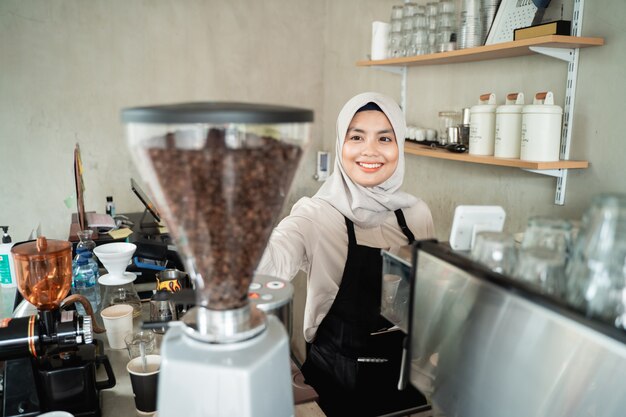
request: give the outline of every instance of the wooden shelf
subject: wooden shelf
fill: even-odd
[[[604,38],[549,35],[540,37],[516,41],[507,42],[446,52],[431,54],[372,61],[368,60],[358,61],[357,66],[408,66],[433,65],[457,63],[480,61],[537,54],[529,47],[574,48],[581,48],[595,46],[600,46],[604,44]]]
[[[427,157],[465,162],[490,165],[511,167],[536,170],[576,169],[583,169],[588,168],[588,161],[563,160],[555,162],[543,162],[525,161],[517,159],[498,158],[491,156],[483,156],[471,155],[467,153],[454,153],[441,148],[435,148],[406,141],[405,144],[405,153],[410,154]]]

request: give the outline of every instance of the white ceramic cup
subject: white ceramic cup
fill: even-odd
[[[109,343],[110,347],[113,349],[126,349],[125,337],[133,331],[133,306],[126,304],[116,304],[103,309],[100,314],[101,314]]]

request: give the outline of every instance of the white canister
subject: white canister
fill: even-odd
[[[507,95],[506,105],[497,106],[496,113],[495,136],[494,156],[500,158],[519,158],[520,154],[522,123],[522,113],[524,101],[524,97],[523,93],[511,93]]]
[[[563,110],[560,106],[554,105],[553,92],[536,93],[532,105],[525,105],[523,108],[522,121],[522,131],[520,160],[547,162],[558,161],[560,154],[560,142]]]
[[[494,154],[495,127],[496,109],[496,98],[494,93],[488,93],[480,96],[479,104],[471,107],[470,112],[470,127],[469,150],[469,154],[486,156]]]

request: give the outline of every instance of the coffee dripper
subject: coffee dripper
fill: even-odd
[[[115,386],[115,378],[107,357],[97,354],[92,334],[103,332],[96,324],[91,305],[85,297],[75,294],[68,297],[72,280],[72,255],[71,244],[65,241],[49,240],[42,236],[36,240],[15,245],[11,251],[16,267],[18,290],[25,300],[37,308],[37,315],[5,319],[0,324],[0,360],[6,360],[5,381],[5,415],[10,416],[33,412],[43,412],[55,410],[65,410],[80,416],[100,416],[99,391]],[[96,381],[96,364],[104,364],[108,380]],[[74,310],[65,310],[75,302],[80,302],[88,315],[80,315]]]
[[[107,274],[103,275],[98,279],[98,283],[103,287],[104,291],[99,310],[101,311],[110,305],[121,304],[130,304],[133,308],[133,317],[138,317],[141,313],[141,301],[134,285],[137,275],[131,272],[127,272],[126,269],[136,249],[136,245],[132,243],[122,242],[115,242],[97,246],[93,251],[107,271]]]

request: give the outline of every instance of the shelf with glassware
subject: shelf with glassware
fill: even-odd
[[[493,165],[516,167],[544,175],[556,177],[555,205],[564,205],[568,169],[576,168],[580,169],[588,167],[588,161],[569,161],[569,155],[577,75],[579,48],[604,45],[604,38],[555,35],[548,35],[535,38],[493,44],[453,51],[431,54],[372,61],[358,61],[357,66],[369,67],[396,73],[402,75],[401,90],[401,107],[406,110],[407,71],[408,67],[438,65],[501,59],[537,54],[549,56],[568,63],[565,100],[560,150],[560,161],[548,164],[531,162],[532,167],[527,167],[527,161],[502,159],[493,157],[480,157],[464,154],[452,154],[446,151],[431,149],[409,145],[410,153],[422,156]],[[583,11],[579,8],[579,13],[575,13],[572,33],[580,35],[580,25]]]
[[[357,62],[357,66],[401,66],[423,66],[481,61],[539,54],[544,53],[534,49],[538,47],[566,49],[600,46],[604,45],[604,39],[595,37],[583,37],[556,35],[548,35],[541,37],[482,46],[445,52],[380,60],[365,60]]]

